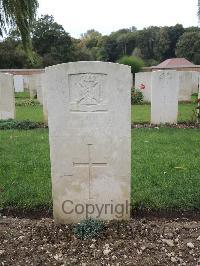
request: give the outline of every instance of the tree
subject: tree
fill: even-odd
[[[144,68],[144,63],[142,59],[136,57],[130,56],[123,56],[122,58],[118,60],[118,63],[130,66],[131,67],[131,71],[134,76],[136,74],[134,73],[140,72],[142,68],[143,66]]]
[[[182,35],[178,43],[177,44],[176,55],[179,57],[184,57],[196,64],[200,64],[200,31],[198,32],[187,32]]]
[[[26,52],[30,59],[33,60],[31,49],[31,44],[30,33],[31,25],[35,18],[36,12],[38,5],[38,1],[36,0],[1,0],[0,3],[0,35],[3,36],[3,32],[7,32],[7,26],[12,26],[16,25],[21,35],[23,45]]]
[[[16,40],[13,38],[9,36],[9,37],[4,40],[5,41],[0,42],[0,59],[1,57],[0,64],[0,68],[3,69],[14,68],[12,69],[19,68],[17,69],[24,68],[36,68],[41,67],[41,58],[39,58],[37,54],[33,51],[34,58],[38,58],[34,62],[34,64],[29,61],[22,45],[21,40]]]
[[[43,57],[43,67],[55,64],[64,63],[71,61],[73,61],[73,45],[72,40],[68,33],[64,29],[62,26],[55,22],[53,16],[44,15],[35,22],[33,26],[32,39],[33,47],[40,56]]]
[[[94,47],[98,47],[99,42],[100,38],[101,40],[102,34],[97,31],[93,30],[95,29],[90,29],[92,30],[89,30],[85,33],[81,35],[82,39],[81,37],[82,40],[85,44],[88,49],[92,49]]]
[[[160,61],[162,61],[168,58],[168,54],[167,54],[170,47],[170,38],[168,30],[168,27],[161,27],[158,33],[157,39],[156,46],[155,50],[154,50],[156,54],[155,53],[156,58]]]
[[[156,49],[158,35],[159,27],[151,27],[147,28],[144,28],[144,29],[137,32],[137,37],[136,46],[141,50],[142,58],[146,60],[147,59],[151,59],[155,58],[155,47]]]

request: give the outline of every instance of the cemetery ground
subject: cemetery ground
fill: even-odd
[[[88,240],[82,240],[74,236],[73,226],[55,225],[52,219],[51,185],[48,134],[48,129],[42,128],[31,130],[0,130],[0,204],[2,216],[0,220],[0,265],[110,265],[198,265],[200,258],[200,223],[199,219],[200,201],[200,176],[198,167],[200,159],[199,146],[199,128],[170,128],[166,127],[148,128],[132,128],[132,135],[132,182],[132,192],[133,218],[127,222],[107,222],[101,236]],[[29,101],[27,93],[17,94],[16,102],[17,108],[17,120],[43,121],[42,108],[36,101]],[[148,123],[150,116],[150,104],[132,106],[132,123]],[[194,102],[179,104],[179,122],[191,122],[195,106]]]

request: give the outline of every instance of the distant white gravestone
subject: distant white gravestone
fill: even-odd
[[[15,117],[15,105],[14,90],[14,86],[13,75],[0,73],[0,120],[14,119]]]
[[[47,105],[48,101],[47,99],[48,95],[47,93],[48,87],[48,77],[46,73],[42,73],[44,74],[41,74],[41,79],[42,93],[43,109],[44,120],[47,124],[48,120],[48,109]]]
[[[165,71],[156,71],[152,73],[152,87],[151,110],[151,123],[154,124],[163,124],[168,123],[170,124],[177,123],[178,111],[178,104],[179,82],[179,74],[177,71],[171,70],[167,70]]]
[[[179,74],[179,80],[180,78],[179,87],[179,101],[190,101],[192,93],[194,93],[194,81],[195,83],[194,76],[194,72],[188,71],[180,71]],[[196,91],[197,93],[197,88]]]
[[[151,102],[151,80],[152,72],[140,72],[135,74],[135,89],[136,89],[141,91],[144,97],[144,101],[147,102]]]
[[[89,217],[106,220],[115,219],[125,219],[129,218],[130,213],[130,188],[131,144],[131,93],[132,77],[130,67],[124,65],[101,62],[77,62],[48,67],[46,71],[48,78],[48,115],[50,142],[53,197],[54,220],[58,223],[67,223],[78,222]]]
[[[42,84],[43,80],[42,75],[43,77],[43,74],[44,73],[35,75],[36,77],[37,93],[37,99],[42,106],[43,104],[43,86]]]
[[[14,84],[15,92],[24,92],[24,77],[21,75],[14,75]]]
[[[30,98],[32,98],[32,99],[37,97],[37,93],[38,79],[38,74],[32,74],[31,76],[30,74],[29,81],[29,86]]]

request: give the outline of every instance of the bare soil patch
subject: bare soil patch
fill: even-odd
[[[183,218],[135,218],[125,222],[112,222],[106,223],[106,227],[101,236],[95,239],[87,240],[81,240],[76,238],[73,233],[73,225],[55,225],[51,218],[34,219],[5,217],[0,220],[0,265],[21,265],[49,265],[80,265],[84,266],[91,265],[171,265],[200,265],[200,221]]]

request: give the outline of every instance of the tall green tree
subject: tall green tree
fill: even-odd
[[[54,21],[54,16],[44,15],[35,22],[33,27],[32,36],[32,41],[34,50],[43,58],[43,66],[45,67],[51,65],[62,63],[66,63],[73,60],[73,46],[72,39],[68,33],[64,30],[63,26]]]
[[[0,0],[0,34],[2,37],[4,33],[7,32],[7,28],[10,26],[17,26],[18,29],[21,35],[23,45],[26,52],[29,57],[30,60],[33,61],[33,59],[31,47],[31,39],[30,37],[31,27],[36,15],[36,11],[38,6],[38,1],[36,0]]]
[[[177,57],[184,57],[189,60],[196,64],[200,64],[200,31],[198,32],[187,32],[182,35],[177,44],[177,46],[176,53]]]

